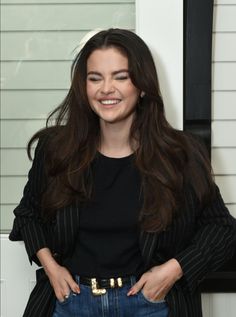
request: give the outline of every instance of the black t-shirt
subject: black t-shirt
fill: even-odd
[[[68,259],[64,265],[74,274],[91,277],[115,277],[139,274],[142,272],[142,259],[139,247],[139,231],[138,218],[142,203],[142,197],[140,192],[141,184],[141,180],[139,172],[133,163],[134,154],[121,158],[111,158],[98,153],[92,165],[94,188],[94,195],[92,201],[81,207],[79,229],[77,241],[74,253],[72,258]]]

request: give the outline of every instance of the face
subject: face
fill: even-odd
[[[128,120],[132,121],[135,111],[135,109],[140,92],[132,83],[129,75],[128,66],[128,60],[126,56],[120,53],[120,51],[115,48],[107,48],[105,49],[98,49],[92,52],[87,61],[87,79],[86,84],[89,103],[94,112],[99,116],[100,122],[104,122],[113,124],[119,122],[123,122]]]

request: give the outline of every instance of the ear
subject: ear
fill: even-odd
[[[143,90],[140,95],[141,98],[143,98],[145,94],[145,92]]]

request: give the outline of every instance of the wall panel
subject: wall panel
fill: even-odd
[[[159,0],[136,0],[136,28],[137,32],[146,42],[150,47],[157,67],[157,71],[160,82],[160,87],[164,101],[167,119],[174,127],[183,130],[183,43],[183,0],[167,0],[163,1]]]
[[[215,5],[223,5],[236,4],[236,1],[234,0],[216,0],[214,1]]]
[[[220,188],[222,195],[231,214],[236,218],[236,197],[235,193],[236,189],[236,131],[236,87],[235,83],[236,73],[236,0],[215,0],[216,5],[214,9],[215,17],[213,41],[213,70],[212,74],[213,78],[212,105],[212,123],[213,137],[212,160],[214,171],[216,175],[215,179]],[[205,317],[215,317],[234,316],[235,312],[235,294],[214,294],[205,296],[208,298],[208,304],[209,314]]]
[[[45,120],[4,120],[1,124],[1,147],[4,148],[26,148],[26,146],[31,136],[40,129],[44,127],[45,127]]]
[[[26,176],[28,173],[31,163],[29,159],[28,158],[27,153],[25,149],[21,149],[9,148],[7,149],[2,149],[1,154],[1,163],[2,161],[1,168],[1,175],[4,176],[16,176],[14,175],[22,176]],[[32,153],[33,155],[33,150]]]
[[[35,90],[8,90],[2,91],[1,96],[2,103],[1,112],[1,119],[46,119],[49,113],[58,106],[65,97],[67,93],[67,90],[43,90],[37,89]]]
[[[98,27],[103,28],[107,28],[111,26],[121,26],[125,28],[133,28],[135,18],[133,10],[133,3],[113,3],[111,2],[106,4],[101,3],[96,5],[83,3],[79,4],[57,4],[51,5],[47,4],[38,6],[25,4],[21,5],[2,5],[2,31],[43,31],[78,30],[90,30]]]
[[[234,120],[223,120],[221,121],[213,121],[212,124],[212,146],[215,147],[235,147],[236,145],[235,130],[236,132],[236,121]]]
[[[223,198],[225,202],[226,203],[235,204],[236,202],[235,187],[236,189],[236,175],[226,175],[222,176],[218,175],[220,176],[215,176],[215,180],[219,187]]]
[[[4,300],[3,302],[6,307],[1,307],[1,317],[20,317],[23,315],[23,311],[28,299],[31,290],[34,284],[35,278],[35,273],[36,265],[30,266],[23,243],[19,242],[15,242],[13,243],[8,240],[8,235],[4,234],[1,234],[1,253],[4,254],[4,260],[1,264],[1,279],[4,281],[5,285],[4,293],[1,292]],[[14,297],[14,303],[11,301]]]
[[[232,215],[232,216],[236,218],[236,204],[232,204],[234,203],[230,204],[226,204],[227,207]]]
[[[85,4],[89,3],[94,4],[103,4],[125,3],[125,4],[129,3],[134,4],[134,0],[69,0],[68,2],[65,0],[2,0],[1,3],[4,4],[8,5],[21,4],[25,4],[38,5],[43,4],[47,5],[52,4],[62,4],[66,5],[75,4]]]
[[[215,90],[221,90],[219,91],[229,90],[231,91],[236,90],[236,79],[235,81],[236,75],[236,63],[232,63],[230,62],[228,63],[224,62],[219,62],[217,63],[213,63],[212,68],[213,77],[212,80],[212,89]]]
[[[223,62],[221,61],[230,62],[236,62],[236,33],[214,33],[213,36],[213,41],[214,53],[212,57],[213,61],[218,62]]]
[[[217,32],[235,32],[236,28],[236,18],[235,20],[236,12],[236,6],[234,5],[219,5],[215,7],[214,24],[214,31]]]
[[[212,94],[212,119],[215,120],[223,120],[227,119],[232,120],[236,120],[236,91],[214,91]]]
[[[36,62],[32,61],[26,62],[19,61],[13,62],[3,62],[1,67],[3,79],[2,86],[3,90],[11,90],[18,89],[16,90],[47,89],[51,90],[60,89],[68,89],[70,82],[70,73],[71,61],[50,61]]]
[[[87,32],[78,30],[72,31],[63,31],[48,31],[45,37],[45,32],[41,31],[28,32],[30,31],[22,32],[13,31],[11,32],[2,32],[1,37],[1,54],[2,60],[13,61],[36,60],[34,61],[44,60],[48,60],[52,61],[59,60],[72,60],[75,54],[75,49],[82,38]]]
[[[214,173],[218,175],[225,175],[229,174],[230,175],[235,174],[236,176],[236,148],[223,148],[219,147],[221,148],[212,148],[212,162]]]
[[[235,313],[235,308],[236,294],[220,293],[216,294],[202,294],[203,313],[203,317],[234,317]]]
[[[18,204],[22,196],[24,187],[27,181],[27,177],[23,176],[12,177],[10,176],[1,176],[0,182],[1,184],[1,203],[4,204]]]

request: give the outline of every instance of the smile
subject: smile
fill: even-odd
[[[113,105],[117,104],[122,100],[118,99],[109,99],[111,100],[108,99],[106,100],[100,100],[100,104],[101,103],[104,105]]]

